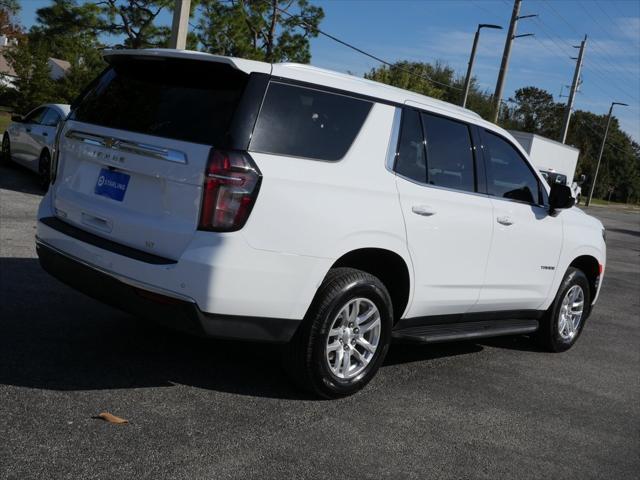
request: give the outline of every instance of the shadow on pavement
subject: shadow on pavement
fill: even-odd
[[[609,228],[608,227],[607,232],[614,232],[619,233],[640,237],[640,232],[635,230],[626,229],[614,228]]]
[[[16,164],[12,163],[8,165],[0,165],[0,189],[9,190],[23,193],[39,195],[42,196],[44,193],[38,184],[38,176],[26,168]]]
[[[201,388],[253,396],[293,399],[312,399],[292,385],[280,366],[281,347],[274,345],[206,339],[193,337],[162,328],[106,306],[72,290],[46,274],[35,258],[0,258],[0,383],[31,388],[58,390],[88,390],[169,386],[183,384]],[[438,345],[393,345],[384,365],[424,361],[442,357],[474,353],[482,350],[481,346],[471,343],[455,343]]]

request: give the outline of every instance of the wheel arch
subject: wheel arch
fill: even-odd
[[[377,277],[386,287],[391,297],[394,313],[394,323],[400,319],[409,305],[411,290],[411,281],[410,268],[406,260],[399,254],[391,250],[383,248],[367,248],[357,248],[345,253],[332,264],[331,268],[346,267],[359,269]]]
[[[586,254],[587,255],[581,255],[573,259],[569,266],[581,270],[587,277],[589,284],[591,302],[593,303],[596,297],[598,289],[598,279],[601,273],[600,268],[600,263],[594,256]]]

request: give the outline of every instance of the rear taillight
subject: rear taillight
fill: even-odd
[[[211,149],[205,175],[199,225],[199,230],[218,231],[233,231],[241,229],[244,225],[251,211],[258,193],[261,178],[261,174],[249,155],[244,152]]]

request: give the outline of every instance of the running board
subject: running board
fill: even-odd
[[[422,343],[435,343],[462,340],[471,340],[490,337],[531,333],[537,330],[539,325],[536,319],[515,319],[513,320],[496,320],[459,323],[451,323],[421,326],[414,326],[392,331],[393,340]]]

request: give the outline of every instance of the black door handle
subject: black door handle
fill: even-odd
[[[31,132],[31,128],[26,128],[26,132],[30,133]]]
[[[47,132],[43,132],[42,135],[46,137],[47,135],[48,137],[48,133]]]

